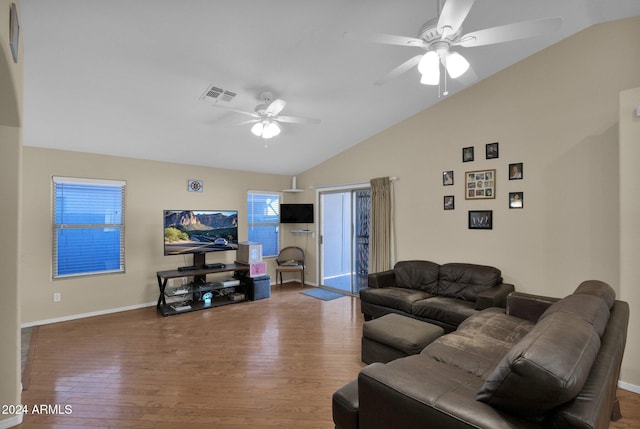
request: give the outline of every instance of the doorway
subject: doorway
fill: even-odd
[[[367,285],[369,254],[370,198],[369,185],[358,188],[321,191],[319,195],[320,215],[320,282],[323,286],[351,294],[358,294],[359,290]]]

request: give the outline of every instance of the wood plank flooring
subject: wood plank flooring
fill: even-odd
[[[300,294],[300,283],[273,287],[272,298],[163,318],[150,308],[49,325],[40,326],[36,341],[32,343],[33,358],[30,363],[30,383],[21,400],[30,408],[19,428],[235,428],[333,428],[331,413],[331,394],[354,377],[364,365],[360,361],[360,341],[363,321],[357,298],[345,297],[326,302]],[[611,424],[612,429],[640,428],[640,396],[621,390],[622,420]],[[43,404],[51,406],[47,413],[33,414],[32,407]]]

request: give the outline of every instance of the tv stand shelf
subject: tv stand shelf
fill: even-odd
[[[234,275],[237,273],[245,274],[249,269],[249,265],[233,264],[186,270],[172,270],[160,271],[156,272],[159,289],[159,296],[157,304],[157,311],[164,316],[173,315],[247,301],[247,294],[245,282],[241,279],[238,285],[228,286],[206,282],[206,275],[233,272],[234,277],[243,277]],[[190,285],[182,285],[175,288],[167,288],[167,284],[170,279],[189,277],[195,278]],[[202,294],[211,292],[213,296],[209,305],[200,299]],[[178,299],[168,303],[166,298]]]

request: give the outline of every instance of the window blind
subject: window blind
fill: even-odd
[[[249,191],[247,197],[248,229],[248,239],[252,242],[257,242],[262,244],[262,253],[264,257],[277,256],[279,251],[279,226],[280,218],[279,214],[280,204],[280,194],[256,191]]]
[[[125,196],[126,181],[85,179],[62,177],[53,177],[53,277],[57,278],[73,276],[121,272],[125,271],[124,220]]]

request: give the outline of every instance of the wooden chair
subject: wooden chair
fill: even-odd
[[[276,277],[280,276],[280,284],[283,284],[282,275],[283,272],[297,272],[301,273],[302,288],[304,286],[305,278],[304,280],[305,265],[304,258],[305,260],[304,252],[300,247],[290,246],[282,249],[276,259],[277,264],[276,271]]]

